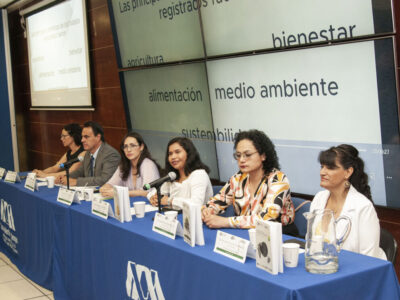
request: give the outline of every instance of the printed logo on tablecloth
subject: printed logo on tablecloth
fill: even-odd
[[[5,244],[9,246],[12,251],[17,254],[18,254],[17,246],[18,242],[18,239],[14,234],[16,231],[13,214],[12,208],[11,204],[7,204],[9,203],[3,199],[1,199],[0,204],[0,219],[1,221],[0,228],[2,232],[2,238]]]
[[[129,260],[127,266],[127,270],[126,289],[127,295],[130,299],[139,300],[165,300],[160,283],[157,271],[148,268],[148,267],[136,263]]]

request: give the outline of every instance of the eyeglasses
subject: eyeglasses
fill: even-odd
[[[137,144],[126,144],[123,146],[123,150],[135,149],[133,148],[138,147],[140,146]]]
[[[60,138],[63,139],[69,136],[68,134],[64,135],[62,134],[61,133]]]
[[[233,153],[233,156],[235,160],[240,160],[242,156],[244,159],[248,159],[254,154],[259,152],[256,151],[252,153],[237,153],[239,152]]]

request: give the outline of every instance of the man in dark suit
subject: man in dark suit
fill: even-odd
[[[105,142],[103,128],[97,123],[93,121],[89,121],[84,124],[82,132],[82,144],[86,153],[82,165],[76,170],[70,174],[70,186],[101,186],[109,180],[117,168],[120,161],[120,157],[119,152]],[[66,177],[64,174],[61,178],[60,176],[57,181],[63,184],[67,183]]]

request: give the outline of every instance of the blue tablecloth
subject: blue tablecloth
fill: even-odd
[[[155,213],[147,213],[144,219],[133,218],[133,222],[123,223],[111,218],[105,220],[91,214],[90,203],[74,204],[70,207],[56,202],[58,188],[52,189],[43,188],[38,192],[32,192],[23,188],[23,184],[11,184],[0,182],[0,196],[12,210],[16,231],[9,230],[18,238],[17,254],[1,239],[0,248],[20,268],[22,272],[39,284],[53,290],[56,299],[250,299],[366,299],[400,299],[400,291],[398,282],[392,263],[346,251],[341,252],[339,258],[340,267],[338,273],[327,275],[317,275],[306,272],[304,266],[304,256],[300,255],[298,268],[285,268],[284,273],[274,276],[256,267],[255,260],[248,258],[244,264],[235,261],[213,252],[214,243],[217,231],[204,228],[206,246],[192,248],[179,237],[174,241],[152,231],[152,218]],[[229,233],[248,238],[246,230],[223,229]],[[6,229],[10,222],[3,222],[3,213],[0,224]]]

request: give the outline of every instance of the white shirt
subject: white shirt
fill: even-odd
[[[378,258],[387,259],[383,250],[379,247],[380,235],[380,229],[379,220],[372,202],[352,186],[351,185],[344,204],[340,216],[344,215],[349,217],[352,223],[350,232],[347,238],[344,242],[342,248],[343,249]],[[326,189],[325,191],[318,192],[311,203],[310,212],[311,212],[317,209],[324,209],[330,194]],[[336,227],[336,231],[339,236],[345,229],[346,222],[339,222]]]
[[[93,157],[93,171],[94,171],[96,160],[98,153],[102,145],[102,143],[97,149],[94,154],[90,154],[91,157]]]
[[[213,191],[211,183],[209,177],[207,173],[204,169],[199,169],[193,171],[182,183],[176,182],[178,181],[164,183],[161,187],[161,195],[169,195],[172,201],[174,207],[182,208],[183,200],[188,200],[194,203],[201,205],[205,204],[213,195]]]

